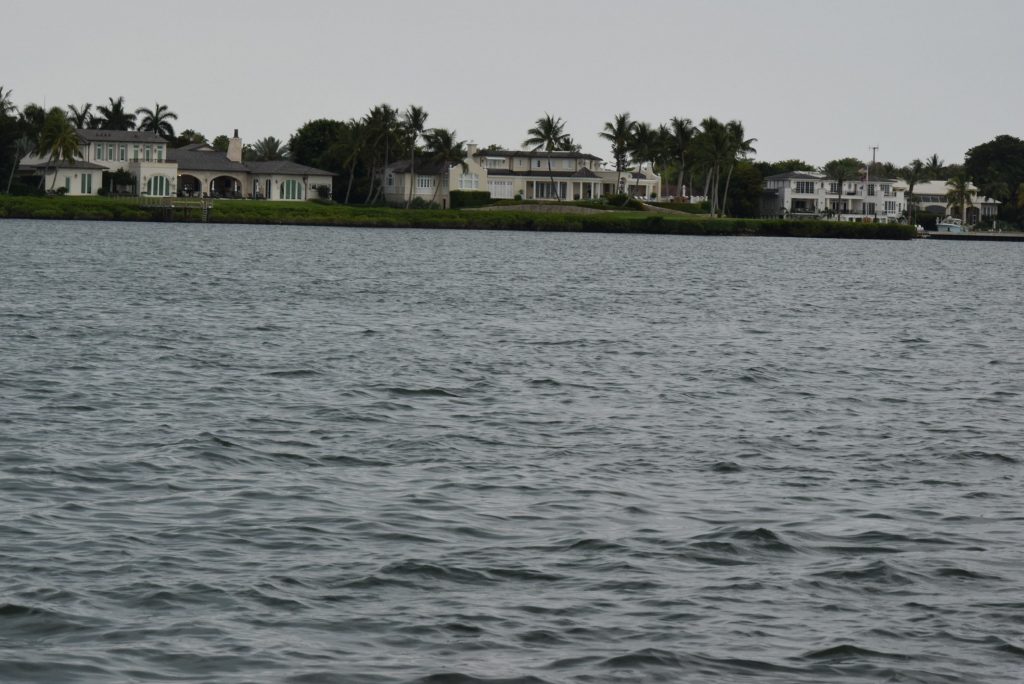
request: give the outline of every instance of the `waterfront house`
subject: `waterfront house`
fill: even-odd
[[[831,218],[842,221],[855,221],[898,222],[905,211],[905,196],[906,184],[898,179],[872,178],[862,177],[839,184],[822,173],[797,171],[772,175],[765,178],[761,207],[761,215],[767,217],[810,218]]]
[[[427,160],[417,161],[414,179],[408,158],[391,164],[384,170],[384,196],[389,203],[404,203],[411,195],[444,207],[450,206],[450,190],[488,191],[493,199],[554,200],[589,200],[624,191],[641,198],[657,198],[661,191],[661,177],[648,170],[632,170],[619,173],[602,169],[600,158],[587,153],[560,151],[556,152],[508,150],[495,148],[480,149],[474,144],[468,144],[465,170],[459,164],[443,168]]]
[[[933,180],[916,184],[914,188],[913,201],[919,213],[929,215],[940,219],[950,216],[961,218],[960,212],[953,213],[954,209],[947,199],[947,194],[950,189],[946,180]],[[1000,202],[994,199],[980,195],[977,186],[970,182],[969,187],[972,203],[966,208],[967,225],[977,224],[980,220],[995,218],[998,213]]]
[[[47,188],[56,187],[71,195],[97,195],[102,187],[104,172],[126,171],[134,181],[130,186],[116,187],[108,175],[107,192],[127,192],[134,195],[159,197],[180,196],[298,200],[331,196],[333,173],[285,160],[271,161],[243,161],[243,145],[236,129],[226,152],[219,151],[205,143],[188,145],[181,148],[170,148],[163,138],[152,132],[91,129],[77,130],[81,158],[55,163],[30,154],[21,161],[19,169],[23,174],[43,175]]]

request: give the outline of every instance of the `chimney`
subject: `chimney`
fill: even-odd
[[[233,137],[229,141],[227,152],[227,157],[229,161],[238,162],[242,162],[242,142],[238,133],[238,129],[235,129]]]
[[[473,142],[469,142],[467,145],[467,157],[472,158],[477,152],[477,144]]]

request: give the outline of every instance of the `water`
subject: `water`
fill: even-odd
[[[921,241],[891,242],[1,221],[0,228],[0,680],[6,682],[523,682],[1020,682],[1024,668],[1024,553],[1022,471],[1024,246]]]

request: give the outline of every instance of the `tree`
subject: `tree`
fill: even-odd
[[[817,171],[816,167],[802,160],[796,159],[789,159],[776,162],[755,162],[754,165],[764,177],[783,173],[798,172],[812,172]]]
[[[405,133],[409,140],[410,154],[410,176],[412,180],[410,184],[409,193],[406,204],[406,209],[410,208],[415,188],[415,162],[417,142],[424,131],[428,113],[421,107],[411,104],[402,115],[402,125]]]
[[[329,149],[329,156],[333,159],[337,159],[341,169],[348,169],[349,175],[344,200],[345,205],[349,203],[355,178],[367,141],[366,127],[363,121],[353,119],[341,125],[339,129],[335,140]]]
[[[723,208],[726,214],[731,217],[748,218],[758,218],[761,209],[760,204],[763,187],[763,177],[754,164],[744,159],[736,162],[732,177],[732,188],[728,200],[728,204],[723,204]]]
[[[686,168],[686,156],[695,138],[700,131],[698,127],[694,126],[691,120],[687,118],[672,117],[670,124],[671,130],[670,144],[678,159],[676,197],[681,196],[684,182],[684,176]]]
[[[621,173],[627,168],[629,153],[629,144],[635,124],[631,119],[628,111],[615,116],[611,122],[606,122],[599,136],[611,142],[611,149],[617,173],[616,193],[622,188]]]
[[[426,144],[428,159],[440,168],[438,181],[432,202],[436,203],[437,196],[441,185],[449,170],[454,166],[460,166],[464,172],[469,169],[465,161],[467,154],[465,147],[465,141],[457,141],[455,131],[441,128],[435,128],[424,134],[424,140]]]
[[[743,124],[737,120],[732,120],[726,124],[728,171],[722,205],[723,211],[727,205],[728,197],[732,174],[737,160],[746,160],[748,155],[756,153],[756,149],[752,148],[752,143],[756,142],[756,138],[746,139]]]
[[[96,108],[100,115],[98,118],[99,128],[109,130],[134,130],[136,125],[136,114],[131,113],[126,111],[124,107],[124,96],[119,96],[116,100],[113,98],[108,98],[109,104],[105,106],[101,105]]]
[[[90,126],[94,118],[91,112],[92,107],[91,103],[87,102],[80,107],[73,105],[68,105],[68,114],[69,118],[73,123],[76,129],[84,129]]]
[[[17,112],[17,108],[12,99],[12,92],[11,88],[6,90],[0,85],[0,116],[14,116]]]
[[[34,103],[30,103],[21,108],[19,115],[19,124],[22,128],[25,135],[29,137],[34,143],[37,142],[47,116],[47,112],[40,106]]]
[[[831,161],[824,165],[821,170],[826,177],[834,181],[837,187],[837,197],[835,209],[837,220],[842,211],[843,186],[848,181],[858,178],[862,164],[859,160],[852,158],[844,158]]]
[[[383,184],[374,195],[374,184],[377,178],[377,162],[383,150],[381,169],[385,169],[388,165],[390,160],[390,153],[398,128],[398,110],[385,103],[373,107],[364,119],[371,138],[368,150],[371,155],[370,188],[365,202],[369,203],[375,201],[382,190]]]
[[[727,126],[713,117],[706,117],[700,124],[701,132],[695,141],[695,150],[699,161],[705,168],[705,189],[704,194],[709,197],[709,210],[712,215],[717,215],[721,210],[719,187],[720,187],[721,167],[728,162],[731,148],[730,135]]]
[[[637,187],[642,187],[639,183],[639,178],[642,174],[643,164],[653,159],[656,154],[659,138],[657,131],[645,122],[637,122],[634,126],[629,142],[629,151],[631,159],[636,167],[635,173],[630,172],[631,179],[637,179]],[[631,185],[627,181],[627,196]]]
[[[535,152],[543,149],[547,154],[549,177],[551,184],[551,188],[558,202],[562,201],[561,194],[555,184],[551,160],[552,153],[562,149],[565,144],[566,134],[564,130],[566,122],[559,117],[554,117],[546,113],[545,115],[537,120],[534,127],[527,130],[528,137],[523,143],[523,147]]]
[[[22,158],[34,149],[32,141],[26,136],[22,136],[15,141],[13,145],[13,154],[6,187],[6,194],[10,194],[14,176]]]
[[[170,143],[173,147],[179,148],[192,144],[204,144],[208,143],[206,137],[202,134],[192,129],[186,129],[180,132]]]
[[[48,156],[48,167],[63,160],[74,163],[75,157],[80,157],[79,140],[76,130],[67,117],[64,111],[59,108],[53,108],[47,115],[35,151],[40,156]],[[55,171],[51,191],[55,186],[57,175]]]
[[[1020,189],[1024,179],[1024,140],[1010,135],[1000,135],[987,142],[976,146],[966,152],[964,170],[974,181],[983,195],[997,199],[1003,202],[1000,208],[1000,217],[1009,221],[1019,221],[1024,215],[1021,204],[1024,199]]]
[[[254,161],[274,161],[286,159],[289,152],[287,144],[273,136],[269,136],[258,140],[250,146],[247,146],[248,158]]]
[[[168,106],[155,103],[154,109],[144,108],[138,108],[134,114],[142,116],[139,126],[139,130],[156,133],[166,140],[171,141],[175,136],[173,127],[169,121],[178,119],[177,114],[169,110]]]
[[[230,144],[230,140],[227,135],[222,134],[215,137],[212,142],[211,145],[214,149],[220,152],[226,153]]]
[[[902,169],[899,174],[908,185],[907,196],[907,208],[908,220],[912,225],[914,222],[914,209],[915,205],[913,195],[915,186],[924,181],[926,176],[923,162],[919,159],[915,159],[907,166]]]
[[[925,168],[928,179],[935,180],[942,178],[945,171],[944,162],[937,154],[934,154],[925,161]]]
[[[973,192],[970,187],[970,180],[966,173],[962,172],[957,174],[947,181],[946,185],[948,189],[946,196],[947,202],[951,205],[951,209],[960,213],[962,223],[966,225],[967,219],[966,215],[968,206],[973,206],[972,197]]]

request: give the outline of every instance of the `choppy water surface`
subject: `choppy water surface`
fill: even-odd
[[[3,221],[0,228],[0,679],[6,682],[734,682],[1020,682],[1024,668],[1024,554],[1021,429],[1024,383],[1023,245],[248,227],[103,224]]]

